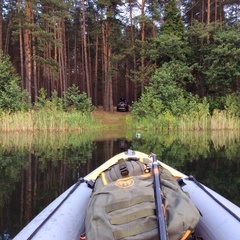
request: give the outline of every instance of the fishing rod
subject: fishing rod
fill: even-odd
[[[165,220],[164,212],[163,207],[164,209],[162,197],[163,196],[161,188],[160,176],[159,169],[159,165],[157,161],[156,156],[156,155],[152,153],[149,155],[153,158],[152,171],[154,179],[154,190],[156,206],[156,213],[157,217],[158,227],[159,240],[168,240],[166,225]]]

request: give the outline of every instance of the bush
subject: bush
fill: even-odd
[[[29,108],[28,101],[28,95],[26,91],[22,91],[21,87],[19,86],[20,82],[20,80],[19,76],[15,73],[15,69],[12,65],[8,56],[4,56],[2,52],[0,52],[0,109],[5,110],[12,112],[15,111],[26,110]]]
[[[225,104],[225,99],[224,97],[216,96],[212,97],[214,96],[207,96],[207,100],[209,104],[209,110],[211,115],[212,115],[215,109],[224,110],[225,106],[224,108]]]
[[[161,100],[157,99],[152,93],[149,88],[146,88],[146,92],[142,95],[138,101],[132,104],[132,114],[136,115],[140,117],[149,117],[151,116],[155,117],[159,115],[162,111],[163,106]]]
[[[77,86],[73,84],[73,85],[69,87],[67,91],[64,93],[65,101],[65,105],[68,109],[68,107],[72,107],[73,109],[78,110],[82,112],[89,113],[93,111],[95,107],[92,104],[91,98],[88,98],[86,93],[85,92],[81,93]]]
[[[94,107],[91,102],[91,99],[87,97],[86,93],[85,92],[81,93],[77,86],[73,85],[72,86],[71,85],[65,93],[64,91],[64,98],[59,98],[56,91],[53,91],[52,94],[51,98],[47,98],[47,94],[45,89],[40,89],[38,98],[38,102],[34,103],[37,108],[46,108],[52,110],[64,110],[66,111],[70,109],[73,110],[81,111],[83,113],[89,113],[93,111]]]
[[[63,110],[64,108],[63,100],[60,98],[58,96],[56,91],[53,91],[52,94],[51,98],[47,98],[47,93],[45,89],[43,88],[42,87],[39,91],[39,94],[37,98],[39,100],[35,103],[35,107],[40,108],[38,109],[45,108],[52,110]]]
[[[233,116],[240,117],[240,97],[239,93],[233,93],[235,94],[228,95],[226,96],[225,101],[225,108],[229,114]]]

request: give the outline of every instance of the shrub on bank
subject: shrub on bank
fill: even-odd
[[[87,97],[86,93],[81,93],[75,85],[72,85],[65,93],[64,99],[59,97],[56,91],[52,92],[52,96],[48,98],[47,95],[46,90],[40,89],[38,97],[38,101],[34,104],[32,109],[27,111],[17,109],[20,111],[13,111],[12,112],[13,108],[6,110],[0,111],[0,131],[8,132],[15,131],[82,131],[89,128],[98,128],[91,114],[94,109],[94,107],[91,102],[91,99]]]
[[[0,52],[0,87],[1,85],[0,92],[0,109],[3,111],[9,111],[13,112],[22,110],[26,110],[29,108],[28,99],[28,95],[26,91],[22,91],[21,87],[19,86],[20,84],[20,79],[18,75],[17,75],[13,66],[8,56],[4,56],[1,50]]]
[[[132,105],[132,112],[133,116],[128,121],[132,128],[149,129],[157,131],[162,130],[225,130],[240,129],[240,97],[235,94],[226,96],[221,100],[223,104],[223,109],[210,109],[210,104],[212,107],[215,103],[209,103],[206,98],[201,99],[196,97],[189,97],[184,99],[181,95],[175,97],[174,102],[168,101],[168,107],[159,99],[148,89],[145,94],[143,94],[139,101]]]
[[[87,94],[84,92],[81,93],[77,86],[73,84],[74,85],[70,86],[64,94],[63,98],[58,97],[58,95],[56,91],[52,91],[51,97],[47,97],[47,93],[45,89],[41,88],[39,92],[39,94],[37,98],[37,102],[34,105],[36,109],[55,109],[63,111],[78,111],[82,113],[92,113],[95,108],[92,104],[91,98],[87,97]]]
[[[137,102],[132,104],[132,119],[127,120],[133,128],[138,128],[160,130],[194,130],[227,129],[240,129],[240,94],[236,93],[214,98],[213,97],[203,98],[198,97],[187,91],[186,85],[191,83],[193,77],[191,73],[193,69],[186,64],[186,63],[173,60],[164,64],[159,68],[155,72],[150,79],[149,86],[145,87],[145,91]]]

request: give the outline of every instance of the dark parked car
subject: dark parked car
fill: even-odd
[[[128,112],[129,108],[128,102],[123,98],[121,98],[118,103],[117,106],[117,111],[123,111]]]

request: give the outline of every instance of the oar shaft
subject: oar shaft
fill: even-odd
[[[159,240],[166,240],[168,239],[167,234],[165,219],[165,217],[163,211],[162,191],[161,188],[160,175],[159,170],[158,163],[156,159],[156,155],[154,154],[152,154],[153,162],[152,168],[153,172],[154,182],[154,190],[156,206],[157,219],[158,225]]]

